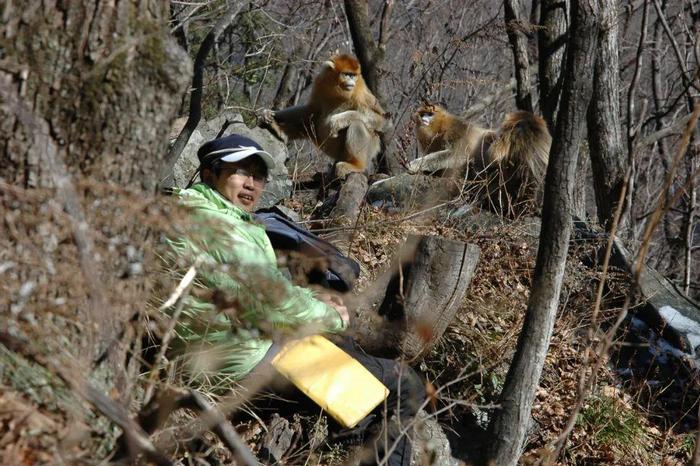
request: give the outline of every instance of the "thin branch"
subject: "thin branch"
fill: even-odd
[[[694,237],[695,225],[694,220],[697,207],[697,196],[696,183],[692,178],[688,180],[690,184],[689,189],[689,204],[684,226],[685,230],[685,247],[686,251],[684,265],[683,289],[685,294],[689,296],[692,273],[692,246]],[[694,170],[696,155],[694,150],[692,156],[689,162],[690,166],[690,173],[692,174]]]
[[[692,117],[692,113],[690,113],[667,125],[662,129],[654,132],[637,141],[635,145],[638,148],[651,145],[662,139],[672,135],[681,133]]]
[[[380,25],[378,44],[378,47],[383,50],[386,48],[386,43],[388,39],[389,33],[389,21],[395,4],[395,0],[385,0],[383,9],[382,10]]]
[[[18,338],[3,330],[0,334],[0,343],[10,350],[43,367],[56,376],[78,396],[91,404],[107,418],[121,428],[126,437],[129,448],[136,453],[141,453],[150,461],[159,466],[171,466],[172,462],[155,448],[147,434],[137,423],[130,418],[125,410],[100,390],[95,387],[82,376],[82,371],[72,363],[66,361],[67,368],[56,363],[56,357],[49,359],[33,351],[31,343]]]
[[[663,12],[658,0],[653,0],[655,9],[659,20],[661,23],[665,32],[671,43],[679,67],[681,71],[681,77],[683,80],[686,87],[693,86],[696,90],[700,90],[700,89],[688,75],[688,71],[686,68],[684,60],[679,46],[672,32]]]
[[[628,153],[632,154],[634,143],[634,139],[636,135],[636,127],[634,123],[634,101],[635,95],[642,69],[642,60],[646,38],[648,15],[648,2],[645,0],[644,5],[641,29],[638,44],[633,77],[627,95],[627,113],[628,135]]]
[[[233,2],[232,6],[219,19],[209,32],[202,42],[195,58],[192,91],[190,98],[190,106],[188,120],[168,152],[159,179],[161,184],[166,183],[171,176],[173,166],[184,149],[192,134],[199,124],[201,119],[202,107],[203,81],[205,61],[220,36],[236,17],[243,8],[245,2]]]

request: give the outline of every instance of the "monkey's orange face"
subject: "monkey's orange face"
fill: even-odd
[[[324,64],[329,72],[334,73],[336,85],[341,94],[352,94],[361,79],[361,70],[359,62],[353,56],[347,55],[336,55]]]

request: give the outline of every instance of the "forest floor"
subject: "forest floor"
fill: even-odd
[[[470,222],[433,215],[430,219],[384,212],[367,206],[362,213],[349,254],[361,264],[364,273],[356,294],[386,266],[398,246],[410,234],[435,234],[477,244],[481,249],[481,259],[460,310],[440,341],[417,367],[434,397],[428,411],[441,412],[437,417],[450,438],[453,455],[469,463],[475,456],[513,355],[526,308],[537,249],[538,220]],[[595,385],[575,420],[574,428],[556,464],[686,465],[694,451],[699,387],[697,374],[680,361],[663,361],[648,357],[650,343],[621,331],[615,349],[597,375]],[[52,372],[0,345],[0,463],[11,465],[58,464],[96,464],[113,450],[119,430],[78,399]],[[577,390],[582,369],[590,375],[583,365],[589,323],[600,273],[589,265],[592,253],[600,245],[585,241],[572,243],[556,325],[533,411],[534,421],[522,463],[532,465],[548,456],[550,443],[563,431],[578,397]],[[313,434],[324,423],[317,413],[289,420],[300,425],[304,432],[287,458],[287,464],[342,464],[348,453],[341,447],[316,440]],[[174,452],[182,464],[230,463],[231,453],[210,433],[200,442],[188,442],[186,448]],[[628,286],[628,275],[618,271],[611,272],[602,305],[601,320],[614,321]],[[237,426],[256,453],[265,433],[258,420]],[[178,428],[192,421],[192,414],[185,412],[174,417],[158,435],[158,443],[177,436]],[[18,318],[16,333],[39,340],[52,337],[33,322]],[[129,381],[137,394],[146,381],[137,379]],[[303,198],[289,201],[288,206],[302,211]],[[115,399],[120,393],[109,393]]]

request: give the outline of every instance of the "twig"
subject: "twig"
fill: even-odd
[[[662,139],[677,133],[680,130],[685,127],[692,117],[692,113],[690,113],[667,125],[662,129],[650,134],[638,141],[637,140],[636,147],[641,147],[650,145]]]
[[[187,406],[200,412],[204,418],[214,422],[213,430],[216,434],[235,456],[237,461],[246,466],[258,466],[260,464],[250,450],[230,424],[219,409],[209,403],[201,394],[193,390],[189,390],[189,399],[183,400],[190,406]]]
[[[144,402],[148,403],[152,398],[158,376],[160,375],[161,364],[169,347],[170,342],[174,335],[176,326],[180,315],[184,307],[184,300],[180,300],[168,323],[168,327],[164,334],[150,374],[144,396]],[[182,296],[190,286],[196,275],[196,267],[200,264],[198,259],[188,270],[168,300],[158,308],[161,312],[170,307]]]
[[[671,42],[678,65],[681,71],[681,77],[683,80],[687,91],[690,86],[694,87],[696,90],[700,90],[694,80],[689,77],[688,73],[679,45],[672,32],[661,7],[658,0],[652,0],[659,20],[670,42]]]
[[[14,336],[5,331],[0,331],[0,342],[10,350],[21,355],[28,360],[36,363],[55,375],[77,395],[90,403],[106,417],[120,427],[126,436],[129,447],[132,451],[143,453],[146,458],[159,466],[171,466],[172,462],[155,448],[148,436],[138,424],[130,418],[124,409],[85,379],[81,374],[81,370],[73,364],[67,361],[68,368],[56,364],[55,358],[49,359],[33,351],[30,343]]]
[[[174,305],[184,292],[190,285],[194,279],[196,275],[196,268],[199,264],[200,261],[198,261],[189,268],[169,298],[159,307],[158,311],[163,311]]]

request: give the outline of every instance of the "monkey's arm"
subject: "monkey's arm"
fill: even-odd
[[[443,150],[431,153],[410,162],[408,168],[410,173],[425,172],[433,173],[437,171],[450,169],[454,163],[452,155],[452,150],[448,149]]]
[[[268,109],[264,110],[260,113],[260,121],[259,125],[272,131],[277,137],[285,142],[288,139],[297,139],[308,138],[312,130],[312,112],[308,105],[299,105],[280,110],[273,111]]]
[[[392,126],[390,120],[374,112],[362,112],[355,110],[348,110],[330,116],[329,120],[330,134],[337,137],[338,132],[343,129],[348,127],[352,123],[356,121],[361,121],[370,131],[385,132],[389,130]]]

